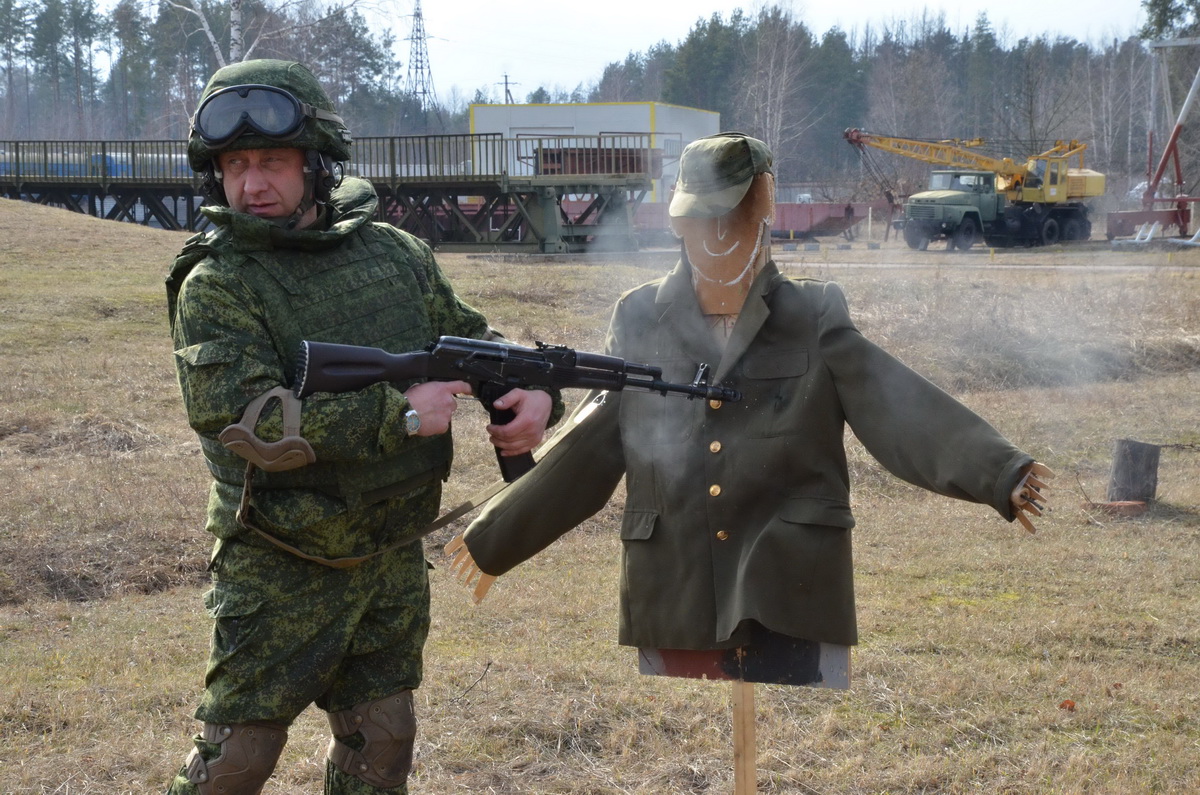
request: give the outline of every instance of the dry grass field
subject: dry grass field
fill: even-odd
[[[839,280],[863,331],[956,395],[1057,472],[1053,511],[1031,536],[974,505],[933,497],[894,480],[850,440],[856,515],[856,562],[861,635],[848,692],[759,685],[757,711],[759,791],[773,793],[1193,793],[1200,784],[1200,251],[1166,247],[1114,250],[1106,244],[988,253],[911,252],[889,241],[881,247],[778,252],[787,273]],[[184,237],[0,199],[0,793],[148,793],[161,791],[187,751],[207,652],[209,625],[201,606],[208,542],[202,529],[207,474],[180,408],[164,314],[162,276]],[[729,793],[733,787],[728,685],[639,676],[634,651],[615,645],[619,499],[602,514],[499,582],[479,607],[447,574],[437,548],[452,532],[429,540],[435,605],[412,793],[460,793]],[[670,254],[601,258],[439,257],[461,293],[517,341],[547,340],[597,350],[612,301],[621,291],[666,272]],[[1121,437],[1163,445],[1158,502],[1142,518],[1114,519],[1080,507],[1105,496],[1113,441]],[[299,720],[267,794],[320,792],[326,731],[323,715],[311,708]],[[482,436],[483,413],[471,404],[456,425],[460,451],[447,498],[451,505],[494,478],[495,462]]]

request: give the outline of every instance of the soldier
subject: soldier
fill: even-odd
[[[419,349],[441,334],[487,339],[495,336],[482,315],[459,299],[425,244],[387,224],[373,222],[378,201],[370,182],[336,176],[351,152],[351,135],[312,73],[301,64],[261,59],[217,70],[204,91],[189,138],[189,159],[218,204],[204,209],[214,228],[188,241],[167,278],[168,306],[179,381],[188,417],[213,476],[206,529],[217,538],[209,566],[214,584],[204,602],[215,623],[203,697],[195,715],[204,725],[169,793],[257,794],[275,767],[292,721],[312,702],[327,711],[332,729],[325,784],[326,793],[406,793],[416,727],[412,693],[422,678],[422,651],[430,620],[427,564],[415,534],[435,518],[452,454],[449,423],[466,382],[416,383],[403,390],[383,382],[350,394],[316,394],[301,402],[285,387],[293,381],[295,357],[302,339],[381,347],[394,353]],[[517,415],[508,425],[487,427],[494,445],[511,455],[532,450],[561,401],[546,392],[513,390],[496,403]]]
[[[481,599],[494,578],[532,556],[604,506],[623,475],[627,488],[622,527],[619,643],[650,650],[714,650],[746,647],[789,648],[788,638],[842,647],[857,643],[852,575],[850,486],[843,438],[846,423],[879,461],[895,475],[936,493],[989,505],[1008,521],[1018,519],[1032,532],[1028,514],[1041,515],[1040,492],[1051,473],[970,410],[862,336],[852,323],[841,288],[831,282],[783,277],[769,257],[774,191],[770,152],[763,142],[740,133],[724,133],[691,142],[681,155],[679,177],[669,208],[673,230],[682,240],[682,259],[669,275],[622,295],[612,317],[605,349],[613,355],[663,366],[665,380],[688,380],[700,363],[715,362],[714,382],[743,392],[741,402],[665,402],[647,394],[611,393],[585,401],[538,466],[495,500],[449,549],[464,580],[479,576],[475,595]]]

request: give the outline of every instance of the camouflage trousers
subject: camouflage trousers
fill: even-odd
[[[280,550],[235,541],[221,543],[212,560],[213,588],[204,596],[206,609],[215,622],[203,697],[194,715],[198,720],[215,723],[268,722],[288,727],[310,703],[332,713],[421,684],[422,652],[430,624],[428,569],[420,542],[407,545],[351,568],[337,570],[302,560]],[[325,792],[329,795],[406,795],[406,787],[378,790],[327,765]],[[180,771],[169,791],[178,795],[197,792]],[[218,750],[197,736],[196,744],[206,759]]]

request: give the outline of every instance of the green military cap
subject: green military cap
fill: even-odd
[[[680,157],[678,178],[669,208],[669,215],[673,217],[718,217],[727,213],[738,205],[748,190],[755,176],[761,173],[771,173],[772,155],[764,142],[740,132],[726,132],[698,139],[685,147]]]

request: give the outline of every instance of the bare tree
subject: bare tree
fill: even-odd
[[[1058,139],[1076,139],[1085,135],[1089,128],[1087,92],[1079,89],[1087,82],[1086,65],[1087,49],[1073,39],[1049,40],[1046,36],[1031,40],[1023,38],[1009,56],[1009,91],[1002,123],[1005,137],[1013,142],[1015,153],[1034,154],[1050,146]]]
[[[209,18],[199,0],[164,0],[165,3],[194,17],[212,48],[217,63],[222,66],[249,59],[257,47],[267,42],[285,38],[299,30],[316,26],[345,11],[365,5],[361,0],[355,0],[323,6],[318,0],[286,0],[276,5],[264,8],[264,14],[258,25],[251,26],[253,31],[251,43],[246,46],[243,0],[229,0],[229,49],[227,57],[223,50]]]
[[[0,123],[0,135],[12,138],[17,127],[18,112],[17,107],[17,67],[33,12],[29,5],[15,0],[0,0],[0,68],[5,74],[5,112]]]
[[[907,137],[949,138],[963,136],[962,97],[955,70],[947,60],[953,57],[951,49],[953,38],[945,26],[943,15],[925,11],[909,20],[899,20],[885,25],[873,61],[869,88],[870,120],[871,129]]]
[[[775,153],[777,171],[786,173],[786,165],[802,135],[820,117],[814,107],[803,102],[814,55],[813,41],[809,31],[793,17],[790,8],[777,6],[759,10],[747,40],[747,46],[741,74],[741,88],[735,110],[738,126],[749,130],[761,137]]]
[[[1089,140],[1095,150],[1089,159],[1104,172],[1120,165],[1127,174],[1136,168],[1131,156],[1136,142],[1138,150],[1145,135],[1145,120],[1141,108],[1149,94],[1148,86],[1150,59],[1138,40],[1131,38],[1123,42],[1114,39],[1109,47],[1086,58],[1087,79],[1083,84],[1087,89],[1089,112]]]

